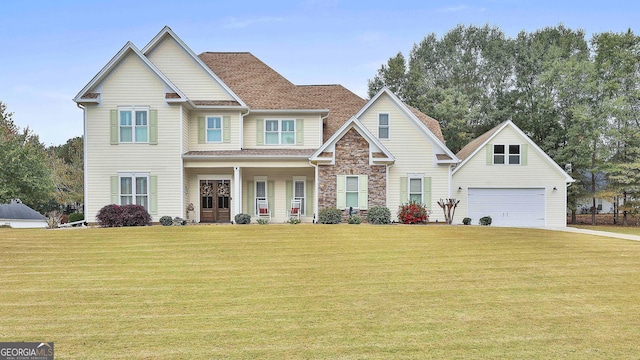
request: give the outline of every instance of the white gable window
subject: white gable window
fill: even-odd
[[[149,108],[133,107],[127,107],[125,108],[121,107],[118,109],[119,139],[121,143],[149,143],[149,126],[148,122]]]
[[[119,175],[119,199],[120,205],[131,205],[131,204],[144,206],[146,210],[149,209],[149,173],[123,173]]]
[[[389,114],[387,113],[381,113],[379,114],[378,115],[378,138],[381,139],[389,139],[390,137],[389,126]]]
[[[295,128],[296,120],[265,120],[265,134],[264,136],[265,144],[270,145],[294,145],[296,141],[296,135]]]
[[[499,144],[501,145],[495,144],[497,145],[493,145],[493,163],[497,165],[507,164],[512,165],[521,165],[521,146],[518,144],[505,145]]]
[[[207,142],[218,143],[222,142],[222,118],[219,116],[208,116],[206,119],[206,130]]]

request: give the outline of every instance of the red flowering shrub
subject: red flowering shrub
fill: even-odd
[[[398,217],[399,221],[405,224],[423,224],[428,222],[428,216],[427,211],[424,205],[415,201],[411,201],[408,203],[400,206],[398,212]]]
[[[141,226],[146,226],[151,224],[151,216],[143,206],[139,205],[125,205],[121,206],[113,204],[102,207],[96,216],[97,222],[103,227]]]

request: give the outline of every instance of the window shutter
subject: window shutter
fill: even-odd
[[[197,118],[198,126],[198,144],[202,144],[206,143],[206,136],[205,117],[199,117]]]
[[[111,109],[110,112],[110,144],[113,145],[118,145],[119,141],[118,136],[119,131],[118,116],[118,110],[116,109]]]
[[[367,210],[368,208],[368,175],[360,175],[359,178],[359,200],[358,198],[359,209],[363,210]]]
[[[119,204],[119,180],[118,176],[111,176],[110,180],[111,186],[110,184],[111,196],[111,203],[114,204]]]
[[[267,181],[267,187],[268,195],[267,193],[268,201],[268,206],[272,216],[276,215],[275,214],[275,185],[274,181]]]
[[[296,145],[303,145],[304,143],[304,119],[296,119]]]
[[[230,143],[231,141],[231,124],[230,126],[231,121],[231,117],[229,116],[223,116],[223,142],[226,143]]]
[[[487,165],[493,165],[493,145],[491,144],[487,144],[486,147],[486,157]]]
[[[150,176],[149,179],[149,213],[152,214],[157,214],[158,212],[158,191],[157,176]]]
[[[257,119],[256,122],[256,145],[264,145],[264,120],[262,119]]]
[[[256,212],[255,208],[254,189],[254,182],[252,181],[246,181],[245,187],[246,189],[246,199],[245,204],[246,207],[244,213],[254,216]]]
[[[157,145],[158,143],[158,111],[154,109],[153,109],[149,111],[149,144],[152,145]]]
[[[521,152],[521,165],[526,166],[528,162],[528,144],[521,144],[520,148]]]
[[[432,193],[431,186],[431,177],[424,177],[423,180],[423,201],[427,210],[432,208],[431,202],[432,200],[431,193]]]
[[[338,209],[342,209],[346,208],[346,176],[344,175],[337,175],[336,194],[337,198],[336,199],[337,203],[336,206]]]
[[[308,217],[312,215],[314,211],[315,200],[314,199],[315,190],[313,181],[306,181],[306,199],[305,197],[306,205],[305,213]]]
[[[293,182],[291,181],[286,181],[286,188],[285,205],[286,209],[289,209],[291,205],[291,201],[293,197]]]
[[[408,178],[406,177],[401,177],[400,180],[400,200],[401,204],[407,203],[408,201]]]

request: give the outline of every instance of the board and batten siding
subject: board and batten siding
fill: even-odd
[[[529,145],[527,149],[527,156],[526,165],[488,165],[487,147],[496,144],[524,144],[528,143],[515,130],[507,126],[482,148],[457,171],[453,175],[452,181],[453,197],[460,200],[454,221],[460,223],[468,213],[468,187],[483,188],[546,188],[545,220],[547,226],[566,226],[566,189],[564,176],[555,169],[536,149]],[[472,219],[472,223],[477,224],[479,219]],[[553,190],[554,186],[558,190]]]
[[[419,173],[431,179],[431,202],[425,206],[432,211],[430,221],[444,221],[444,217],[440,208],[436,202],[441,198],[447,198],[449,190],[449,165],[437,165],[435,161],[433,144],[418,131],[415,126],[393,102],[387,95],[383,94],[367,110],[359,119],[368,130],[377,137],[378,133],[378,113],[389,113],[389,139],[380,139],[381,143],[393,154],[396,159],[395,163],[389,167],[387,205],[394,218],[399,206],[403,203],[400,192],[401,186],[401,178],[406,178],[408,174]]]
[[[264,149],[284,147],[307,149],[318,149],[322,144],[322,121],[319,115],[285,114],[276,114],[260,115],[250,115],[244,118],[244,148],[266,148]],[[301,119],[303,123],[303,143],[294,145],[257,145],[258,133],[257,121],[260,120],[264,121],[264,119],[274,119],[278,120],[285,119],[292,119],[294,120]]]
[[[190,111],[188,117],[188,127],[189,137],[188,141],[189,145],[189,151],[206,151],[229,150],[240,150],[240,123],[241,113],[237,111],[218,111],[212,110],[210,111]],[[226,116],[229,122],[229,128],[225,130],[223,125],[223,131],[229,130],[229,141],[224,141],[216,143],[206,143],[206,132],[204,135],[205,142],[200,141],[199,132],[203,130],[204,123],[199,125],[199,121],[206,121],[206,116],[218,116],[223,117],[223,123]]]
[[[182,132],[180,120],[181,106],[168,106],[164,100],[164,85],[160,79],[151,72],[139,58],[129,55],[122,62],[102,83],[102,105],[86,105],[88,123],[86,131],[87,151],[87,206],[85,210],[87,221],[94,222],[96,213],[104,206],[112,203],[110,191],[110,178],[121,172],[147,172],[158,179],[158,213],[153,215],[153,221],[157,221],[163,215],[182,216],[181,187],[181,171],[182,165],[180,143]],[[120,106],[132,106],[146,106],[158,112],[158,144],[126,144],[110,145],[110,112]]]
[[[154,64],[159,69],[191,100],[233,100],[233,98],[197,63],[184,51],[174,39],[167,37],[147,56]]]

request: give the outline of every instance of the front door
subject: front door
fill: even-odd
[[[200,187],[201,204],[200,208],[200,222],[230,222],[230,180],[200,180]]]

